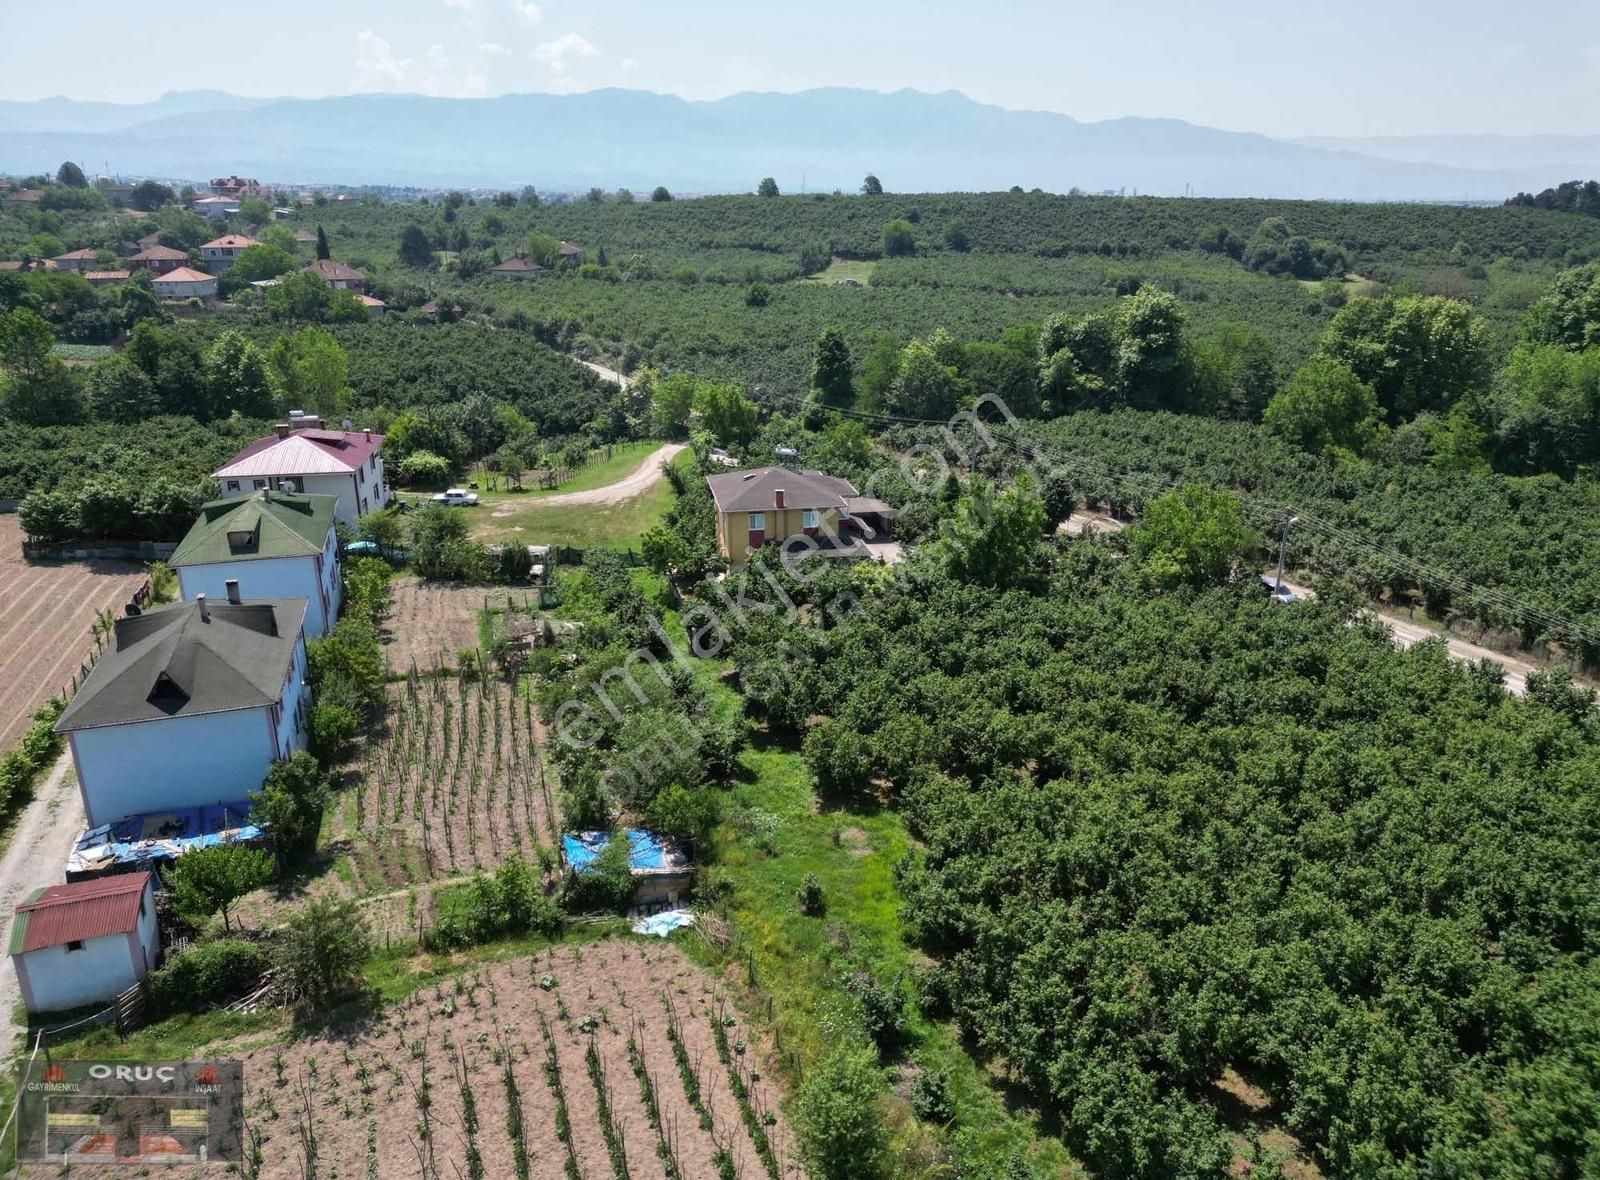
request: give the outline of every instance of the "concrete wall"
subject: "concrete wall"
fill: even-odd
[[[746,560],[749,550],[750,512],[732,512],[718,514],[718,539],[724,555],[737,564]],[[764,541],[782,540],[804,533],[804,510],[799,508],[768,509],[764,514]],[[836,508],[818,509],[818,524],[812,533],[838,534],[840,515]]]
[[[151,888],[147,885],[142,901],[143,909],[136,931],[85,940],[81,950],[68,950],[65,944],[12,956],[26,1008],[30,1012],[62,1011],[94,1004],[110,1004],[118,994],[143,978],[159,964],[160,948],[157,922]]]
[[[257,708],[86,729],[70,733],[69,740],[90,827],[138,813],[171,807],[200,806],[240,800],[259,788],[279,748],[274,745],[267,708]]]

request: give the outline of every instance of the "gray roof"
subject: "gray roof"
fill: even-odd
[[[305,599],[250,600],[237,605],[222,601],[206,603],[204,615],[199,602],[180,603],[116,620],[112,641],[55,725],[59,732],[266,706],[279,701],[300,636],[307,604]]]
[[[784,508],[802,509],[845,508],[845,498],[856,496],[856,489],[845,479],[829,476],[817,471],[805,471],[782,467],[765,467],[742,471],[737,470],[706,476],[719,512],[766,511],[776,509],[776,491],[784,491]]]

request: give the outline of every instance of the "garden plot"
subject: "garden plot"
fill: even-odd
[[[511,602],[522,604],[530,597],[531,589],[513,590],[427,581],[412,576],[397,577],[391,582],[392,605],[381,626],[380,634],[391,673],[403,675],[415,668],[424,673],[456,666],[461,650],[480,647],[479,617],[484,609],[501,609]]]
[[[539,731],[532,700],[513,683],[477,675],[427,677],[412,675],[390,686],[383,731],[367,741],[339,806],[340,827],[334,838],[345,843],[357,880],[352,883],[359,894],[492,868],[513,855],[533,859],[540,844],[555,848],[559,832],[554,804],[554,784],[547,782],[538,749]]]
[[[802,1176],[791,1134],[748,1034],[713,979],[670,946],[611,940],[553,949],[476,969],[420,990],[371,1021],[288,1043],[255,1047],[245,1058],[247,1160],[241,1174],[267,1180],[308,1176],[537,1180],[628,1178],[635,1180],[767,1180]]]

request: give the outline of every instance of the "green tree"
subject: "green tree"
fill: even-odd
[[[293,408],[313,408],[326,419],[336,421],[348,402],[348,357],[336,338],[323,327],[307,326],[274,342],[270,355],[271,364],[283,393]]]
[[[717,797],[712,791],[705,789],[689,790],[678,784],[672,784],[658,792],[647,808],[646,821],[649,828],[681,843],[691,844],[706,837],[717,821]]]
[[[796,1102],[797,1132],[812,1176],[820,1180],[872,1180],[885,1174],[889,1163],[889,1145],[881,1107],[885,1086],[882,1072],[870,1051],[859,1046],[839,1046],[807,1073]]]
[[[359,984],[361,970],[371,953],[370,929],[357,904],[347,899],[323,898],[312,900],[291,915],[280,936],[274,958],[285,993],[292,1003],[312,1011]]]
[[[982,476],[974,476],[952,515],[941,522],[938,549],[952,578],[1001,590],[1032,581],[1038,572],[1042,539],[1048,523],[1044,506],[1029,477],[1022,475],[1014,486],[997,496]]]
[[[664,186],[657,186],[653,191],[651,195],[651,201],[655,203],[661,203],[673,201],[673,194]]]
[[[251,246],[241,252],[234,262],[219,278],[219,290],[226,296],[248,287],[251,283],[276,278],[296,268],[296,260],[291,253],[277,246],[262,243]]]
[[[268,773],[261,789],[251,797],[251,819],[270,834],[280,865],[306,854],[314,847],[325,807],[332,794],[331,779],[310,753],[299,751],[287,758],[274,763]]]
[[[165,204],[171,203],[176,196],[170,187],[152,180],[145,180],[134,186],[129,195],[129,206],[138,211],[153,212]]]
[[[902,218],[895,218],[885,223],[881,232],[882,253],[889,257],[907,256],[915,252],[915,238],[913,228],[909,222]]]
[[[681,437],[686,429],[697,391],[697,383],[693,377],[681,372],[667,375],[654,380],[652,391],[652,411],[655,433],[664,437]]]
[[[204,353],[202,364],[204,379],[210,391],[210,403],[216,416],[224,416],[234,412],[249,418],[267,418],[273,415],[280,395],[273,367],[259,347],[232,329],[224,331]]]
[[[239,844],[220,844],[192,850],[177,858],[163,876],[166,886],[173,891],[175,908],[192,924],[199,925],[214,914],[221,912],[225,932],[230,930],[229,908],[237,899],[267,883],[273,875],[274,865],[271,853]]]
[[[1600,458],[1600,346],[1576,353],[1558,344],[1523,343],[1515,348],[1495,380],[1489,403],[1496,467],[1517,474],[1556,473],[1568,478]]]
[[[1391,425],[1427,410],[1446,411],[1460,398],[1483,389],[1487,383],[1490,340],[1487,325],[1464,303],[1438,296],[1387,296],[1352,301],[1335,315],[1319,345],[1320,353],[1345,363],[1363,382],[1372,386]]]
[[[953,368],[941,364],[932,346],[926,342],[915,339],[902,350],[897,374],[888,392],[884,408],[889,412],[901,416],[935,419],[947,418],[956,411],[960,393],[959,377]]]
[[[1595,262],[1561,272],[1553,282],[1551,288],[1530,307],[1523,324],[1523,337],[1533,343],[1555,344],[1577,352],[1600,346],[1600,262]]]
[[[88,182],[82,169],[79,165],[71,161],[65,161],[60,166],[56,174],[56,183],[66,187],[80,189],[88,187]]]
[[[963,223],[956,219],[945,224],[942,231],[943,240],[947,248],[953,251],[964,253],[970,249],[970,242],[967,232]]]
[[[160,408],[152,382],[143,370],[124,354],[117,354],[98,361],[89,372],[86,384],[87,401],[93,418],[98,421],[127,424],[141,421],[158,413]]]
[[[328,240],[322,225],[318,224],[316,231],[316,259],[321,260],[327,260],[331,259],[331,254]]]
[[[1154,408],[1181,404],[1189,388],[1188,356],[1184,339],[1184,317],[1177,299],[1169,293],[1146,283],[1135,293],[1119,301],[1114,320],[1115,378],[1119,399],[1138,408]]]
[[[745,397],[737,383],[704,381],[697,384],[693,400],[694,411],[699,415],[702,426],[723,443],[740,446],[746,444],[754,434],[757,422],[757,406]]]
[[[527,240],[525,251],[529,259],[548,269],[557,265],[560,260],[560,241],[551,235],[535,232]]]
[[[434,259],[433,246],[426,232],[417,223],[408,223],[402,231],[398,251],[400,261],[405,265],[415,268],[430,266]]]
[[[1191,484],[1151,499],[1140,521],[1131,531],[1132,551],[1146,566],[1159,584],[1206,585],[1224,583],[1259,546],[1259,540],[1244,523],[1240,501],[1230,493]]]
[[[774,178],[770,177],[765,177],[760,182],[757,189],[757,195],[770,198],[779,196],[779,188]]]
[[[4,399],[5,413],[14,421],[37,426],[59,425],[78,421],[82,409],[76,381],[53,351],[55,338],[49,324],[32,310],[18,307],[0,316],[0,365],[7,377]]]
[[[860,190],[863,195],[872,196],[882,196],[884,191],[881,183],[876,175],[868,173],[865,177]]]
[[[810,381],[810,386],[822,404],[831,408],[848,408],[854,403],[854,366],[849,348],[840,329],[831,326],[823,329],[816,342]]]
[[[266,302],[269,312],[274,318],[307,323],[321,323],[329,318],[330,296],[340,293],[329,291],[319,276],[307,269],[283,277],[277,285],[267,290]]]
[[[239,221],[252,228],[262,226],[272,221],[273,211],[271,206],[264,198],[252,196],[241,199],[238,217]]]
[[[1342,362],[1325,357],[1314,357],[1298,370],[1285,388],[1272,398],[1265,409],[1263,427],[1301,449],[1316,454],[1335,449],[1357,455],[1365,454],[1379,438],[1382,428],[1376,393]]]

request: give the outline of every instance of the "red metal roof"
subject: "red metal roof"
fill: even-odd
[[[47,887],[17,906],[11,949],[12,955],[114,934],[125,934],[137,928],[141,898],[151,879],[150,872],[137,872]]]
[[[310,474],[330,470],[327,459],[349,470],[359,469],[383,443],[383,435],[365,431],[336,431],[304,428],[289,431],[286,438],[270,435],[256,441],[239,452],[213,474],[219,477]],[[283,444],[290,444],[303,439],[298,445],[284,446],[285,462],[265,458],[247,466],[241,464]],[[317,454],[310,454],[303,449],[309,445]],[[324,463],[314,462],[320,456]]]

